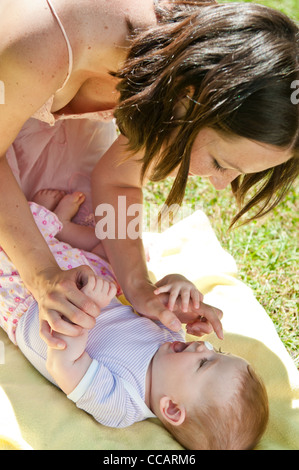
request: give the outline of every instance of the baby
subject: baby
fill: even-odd
[[[93,416],[97,421],[107,426],[124,427],[148,418],[157,417],[182,445],[189,449],[251,449],[257,444],[266,427],[268,416],[267,394],[264,387],[249,364],[241,358],[215,351],[209,343],[200,341],[185,343],[185,331],[174,332],[169,330],[162,324],[135,313],[130,306],[122,304],[116,297],[118,286],[108,263],[100,259],[95,253],[103,248],[98,247],[97,240],[88,234],[90,227],[76,227],[71,220],[83,199],[77,194],[64,196],[60,194],[52,207],[45,197],[54,194],[42,192],[36,200],[52,209],[56,214],[35,203],[30,206],[35,220],[48,243],[58,263],[67,270],[76,264],[89,264],[97,275],[89,278],[88,283],[81,289],[99,306],[95,326],[91,331],[83,330],[79,336],[71,337],[55,333],[68,346],[63,350],[48,348],[39,335],[38,305],[25,289],[19,291],[16,309],[0,315],[1,324],[31,363],[49,380],[60,387],[77,406]],[[171,298],[172,307],[181,321],[187,323],[191,332],[200,335],[214,331],[221,337],[220,311],[201,303],[199,318],[189,322],[188,311],[197,311],[198,292],[193,284],[180,275],[169,275],[158,283],[157,293],[168,306]],[[6,304],[15,302],[15,289],[21,284],[16,271],[11,276],[9,262],[4,252],[0,252],[2,265],[6,263],[7,276],[0,279],[3,290],[6,283],[14,283],[14,289],[5,288],[3,298]],[[75,231],[83,230],[81,251],[67,244]]]
[[[197,341],[186,343],[184,332],[172,333],[161,324],[135,314],[129,306],[123,306],[114,298],[115,290],[110,283],[98,278],[95,283],[85,286],[85,293],[98,303],[99,313],[95,327],[90,333],[84,332],[81,337],[62,337],[68,343],[65,350],[48,349],[46,365],[48,371],[58,385],[78,406],[94,416],[96,420],[108,426],[124,427],[143,419],[156,416],[183,446],[189,449],[252,449],[258,442],[265,429],[268,418],[268,403],[265,388],[249,364],[243,358],[216,351],[209,342]]]

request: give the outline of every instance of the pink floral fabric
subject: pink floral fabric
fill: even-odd
[[[122,291],[115,278],[110,265],[96,255],[73,247],[66,243],[60,241],[55,238],[56,234],[62,229],[62,224],[54,213],[34,203],[29,203],[31,211],[37,225],[61,269],[68,270],[83,265],[89,265],[97,275],[115,283],[117,290],[117,295],[121,295]],[[18,272],[13,264],[2,248],[0,246],[0,325],[7,333],[12,342],[16,343],[15,333],[19,319],[24,315],[35,300],[24,284]]]

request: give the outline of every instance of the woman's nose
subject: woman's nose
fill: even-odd
[[[226,188],[233,180],[237,178],[241,174],[237,171],[232,170],[228,170],[223,174],[210,176],[209,179],[211,183],[215,188],[217,190],[222,190]]]

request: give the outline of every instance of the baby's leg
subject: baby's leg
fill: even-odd
[[[32,199],[33,202],[42,206],[51,211],[53,211],[57,206],[61,199],[65,196],[65,192],[61,190],[43,189],[37,192]]]
[[[100,257],[102,259],[108,262],[109,262],[106,252],[102,243],[97,239],[98,242],[97,245],[90,251]]]
[[[54,210],[55,213],[63,224],[67,224],[77,213],[81,205],[85,201],[85,196],[83,193],[76,191],[76,192],[69,194],[64,195],[60,200]]]
[[[99,242],[95,234],[94,228],[89,226],[82,226],[72,222],[72,218],[77,214],[79,208],[86,198],[81,192],[74,192],[74,193],[65,195],[60,201],[54,211],[63,225],[62,229],[56,236],[57,239],[65,242],[76,248],[82,249],[90,252]]]
[[[80,192],[76,192],[66,195],[64,191],[48,189],[44,189],[37,192],[33,198],[32,201],[55,213],[63,225],[63,229],[55,236],[59,240],[68,243],[73,247],[92,252],[107,261],[107,257],[103,246],[99,239],[96,237],[94,228],[89,226],[82,226],[72,222],[72,218],[76,215],[81,205],[85,201],[85,196]]]

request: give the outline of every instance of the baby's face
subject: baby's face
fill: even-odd
[[[207,343],[201,341],[188,343],[181,342],[165,343],[159,348],[153,359],[152,366],[152,386],[151,390],[152,400],[158,400],[165,395],[171,398],[173,402],[189,405],[207,402],[212,398],[225,402],[231,395],[236,386],[241,371],[247,370],[248,363],[240,357],[224,353],[218,352]]]

